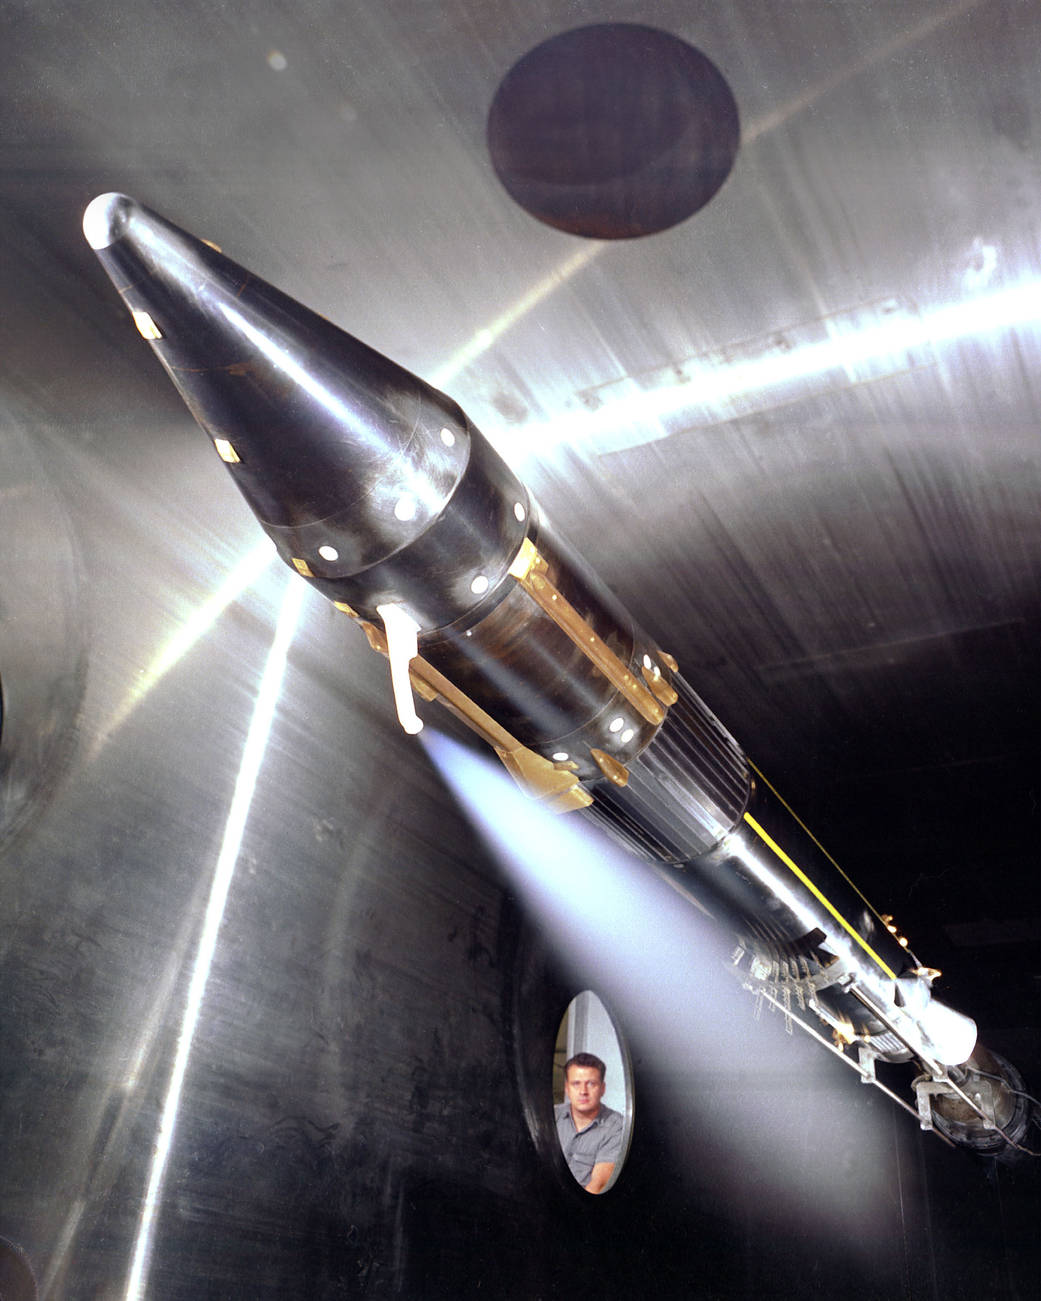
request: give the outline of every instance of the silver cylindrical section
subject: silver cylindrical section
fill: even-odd
[[[676,864],[698,857],[720,841],[740,820],[749,800],[750,780],[747,763],[735,741],[685,681],[678,674],[670,680],[679,697],[649,745],[628,766],[628,782],[624,789],[603,783],[595,787],[591,815],[628,848],[645,858]]]

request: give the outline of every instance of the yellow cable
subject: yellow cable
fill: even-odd
[[[762,840],[774,853],[798,878],[824,906],[829,912],[891,979],[896,980],[896,975],[863,938],[839,912],[787,854],[769,835],[750,814],[745,812],[744,819]]]
[[[823,845],[819,841],[809,828],[765,776],[751,760],[747,760],[749,765],[812,841],[831,863],[881,924],[886,925],[879,913]]]

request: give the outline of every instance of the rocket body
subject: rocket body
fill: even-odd
[[[86,210],[84,232],[146,338],[285,562],[363,627],[371,645],[389,656],[399,716],[411,732],[420,727],[415,698],[440,701],[489,744],[528,792],[565,816],[582,809],[627,848],[673,880],[733,935],[735,972],[750,989],[809,1010],[842,1050],[852,1046],[866,1075],[876,1061],[917,1060],[939,1097],[950,1070],[972,1058],[975,1024],[932,998],[933,973],[916,960],[887,917],[877,914],[746,757],[743,750],[680,674],[676,661],[640,628],[588,565],[557,535],[519,479],[452,400],[197,239],[123,195],[102,195]]]

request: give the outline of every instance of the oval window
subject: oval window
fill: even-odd
[[[586,989],[572,999],[560,1023],[554,1052],[553,1075],[554,1114],[557,1136],[568,1169],[579,1185],[590,1193],[605,1193],[617,1181],[630,1144],[633,1115],[632,1071],[628,1052],[606,1007],[594,991]]]

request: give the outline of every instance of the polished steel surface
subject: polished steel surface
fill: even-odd
[[[79,229],[84,206],[106,189],[134,194],[456,398],[859,885],[944,975],[937,993],[978,1020],[982,1036],[1038,1089],[1038,600],[1041,551],[1037,5],[1017,0],[680,4],[332,2],[142,5],[16,3],[4,6],[0,310],[0,673],[5,701],[0,753],[0,1234],[26,1253],[48,1298],[133,1296],[135,1260],[149,1259],[143,1294],[160,1298],[556,1296],[592,1277],[619,1295],[771,1295],[1028,1297],[1037,1279],[1037,1172],[978,1167],[875,1108],[858,1140],[826,1122],[816,1093],[747,1085],[747,1130],[792,1114],[806,1130],[792,1185],[843,1175],[825,1242],[720,1134],[676,1118],[697,1090],[676,1063],[635,1062],[646,1080],[625,1175],[592,1218],[544,1173],[521,1117],[514,1068],[531,1075],[527,1022],[545,1002],[550,1041],[574,987],[560,993],[493,865],[422,752],[396,727],[384,661],[312,593],[288,627],[286,575],[260,551],[254,522],[112,293]],[[497,179],[484,143],[487,111],[506,71],[548,35],[597,21],[650,22],[703,50],[727,80],[739,108],[743,139],[730,179],[701,212],[658,236],[600,243],[553,231],[518,208]],[[888,1191],[873,1225],[861,1213],[869,1167]],[[159,1197],[147,1195],[177,1105]]]

